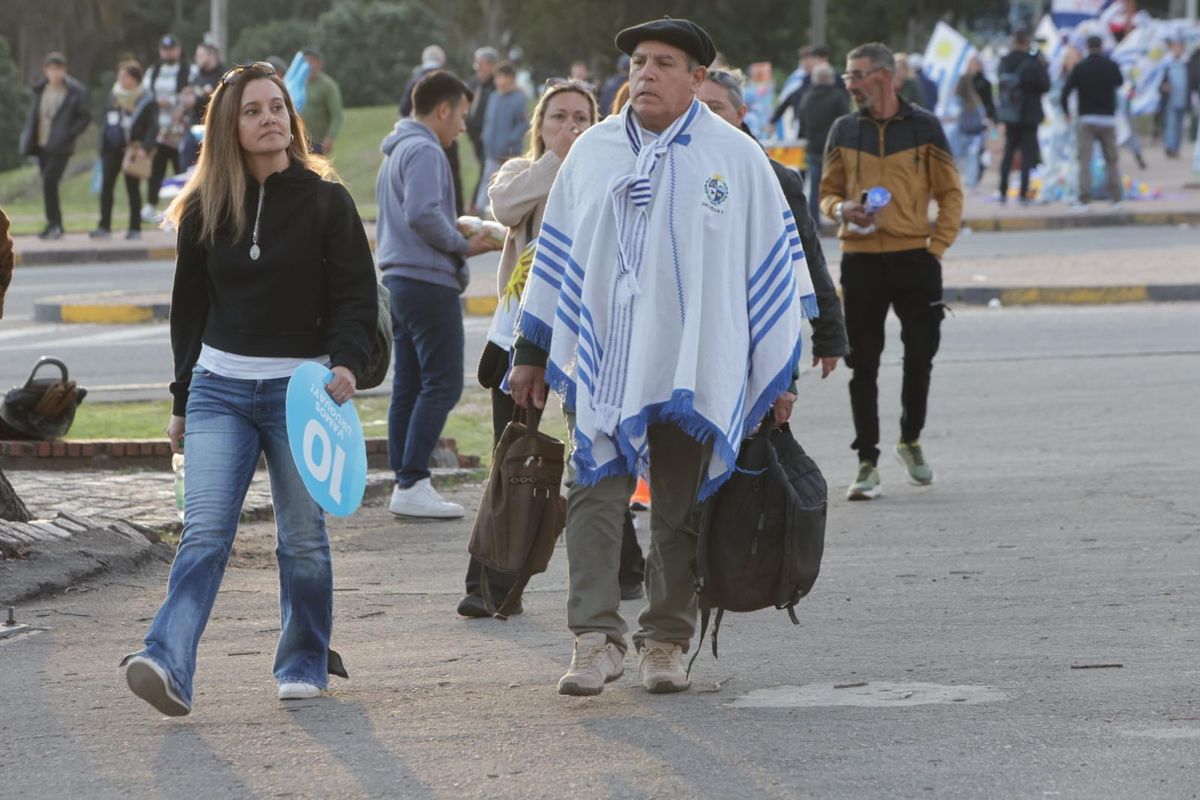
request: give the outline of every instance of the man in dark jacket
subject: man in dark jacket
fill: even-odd
[[[1088,56],[1072,69],[1062,89],[1061,102],[1065,115],[1070,118],[1069,98],[1073,91],[1078,94],[1078,106],[1079,122],[1077,138],[1077,152],[1079,185],[1078,206],[1085,210],[1091,198],[1091,165],[1094,143],[1098,141],[1106,164],[1107,193],[1113,204],[1120,203],[1122,197],[1116,129],[1116,93],[1125,81],[1118,65],[1103,53],[1103,40],[1098,36],[1089,36],[1087,40]]]
[[[814,219],[809,213],[802,180],[796,171],[772,159],[770,162],[795,218],[805,257],[818,302],[819,316],[811,320],[812,336],[813,366],[822,365],[822,378],[828,376],[836,367],[839,359],[848,352],[848,344],[841,304],[823,253]],[[716,114],[753,138],[743,121],[749,109],[744,100],[744,90],[740,74],[720,69],[709,69],[707,80],[700,87],[696,97]],[[829,88],[835,89],[831,75]],[[814,89],[827,87],[817,84]]]
[[[780,100],[770,120],[771,125],[775,125],[787,110],[791,109],[795,118],[799,123],[800,114],[805,98],[813,85],[813,73],[820,65],[830,65],[830,50],[823,46],[801,48],[799,55],[801,68],[806,74],[800,86]],[[838,89],[845,91],[846,87],[841,77],[834,70],[834,82]],[[801,124],[798,135],[805,139],[808,135]]]
[[[468,81],[468,85],[475,94],[466,121],[467,133],[480,168],[479,178],[470,195],[469,212],[477,215],[478,209],[476,201],[483,178],[483,166],[485,162],[485,150],[482,136],[487,105],[489,99],[495,90],[494,72],[500,60],[498,51],[491,47],[483,47],[476,50],[474,60],[474,74]]]
[[[10,222],[4,211],[0,207],[0,318],[3,318],[4,304],[4,298],[12,277],[15,261],[13,241],[10,235]]]
[[[999,121],[1005,123],[1005,146],[1000,168],[999,199],[1002,204],[1006,202],[1013,157],[1019,148],[1021,154],[1019,199],[1022,204],[1029,203],[1028,193],[1030,171],[1040,160],[1036,129],[1044,117],[1040,98],[1050,89],[1050,81],[1044,58],[1030,50],[1030,37],[1028,31],[1021,29],[1014,34],[1012,50],[1002,58],[999,67],[999,103],[996,111]]]
[[[799,113],[799,118],[806,141],[807,183],[809,214],[813,220],[819,220],[819,190],[822,173],[823,155],[829,132],[835,120],[850,112],[849,95],[845,90],[836,86],[834,70],[830,64],[821,64],[814,68],[812,75],[813,86],[806,95]]]
[[[44,206],[47,225],[39,235],[42,239],[59,239],[63,234],[63,223],[59,192],[59,186],[78,137],[89,125],[91,118],[87,90],[81,83],[69,76],[66,58],[61,53],[51,52],[45,59],[43,69],[45,79],[34,86],[32,103],[27,121],[21,137],[21,153],[25,156],[37,156],[43,185]]]
[[[142,219],[147,222],[156,222],[159,194],[169,164],[174,176],[182,171],[180,148],[184,132],[180,126],[183,117],[182,96],[189,85],[190,67],[183,56],[180,41],[171,34],[165,34],[159,42],[160,60],[145,73],[145,86],[154,94],[158,109],[158,130],[147,190],[147,203],[142,210]]]

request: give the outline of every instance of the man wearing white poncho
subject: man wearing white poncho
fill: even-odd
[[[631,100],[622,113],[588,130],[577,142],[560,171],[549,198],[518,323],[519,339],[510,384],[517,403],[543,405],[546,382],[562,395],[573,420],[573,481],[568,500],[566,537],[570,575],[568,623],[576,638],[572,667],[558,684],[561,694],[594,694],[622,674],[626,645],[617,578],[623,516],[638,473],[650,468],[652,498],[651,541],[646,570],[647,605],[634,638],[643,685],[651,692],[681,691],[689,686],[680,660],[694,634],[697,610],[692,569],[700,505],[732,475],[740,442],[773,409],[776,422],[786,420],[796,396],[789,391],[800,355],[801,320],[817,311],[795,224],[766,157],[753,141],[720,119],[694,98],[716,53],[710,37],[693,22],[665,18],[621,31],[616,46],[631,57]]]

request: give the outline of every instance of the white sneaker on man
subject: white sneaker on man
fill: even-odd
[[[575,641],[572,662],[568,672],[559,680],[558,689],[559,694],[578,696],[588,696],[600,694],[605,684],[620,678],[624,670],[624,654],[616,644],[610,641],[604,633],[586,633],[578,636]]]
[[[157,215],[157,211],[156,207],[148,203],[146,203],[141,209],[140,214],[142,221],[150,223],[155,221]]]
[[[639,670],[644,688],[651,693],[669,693],[685,691],[691,685],[682,663],[682,648],[677,645],[645,639],[639,654]]]
[[[430,479],[426,478],[404,490],[398,485],[394,488],[389,507],[390,512],[397,516],[439,519],[458,519],[465,515],[464,509],[461,505],[444,500],[433,487]]]
[[[321,688],[315,685],[304,682],[282,682],[278,684],[277,695],[279,700],[284,701],[288,700],[307,699],[315,698],[321,696],[322,692]]]

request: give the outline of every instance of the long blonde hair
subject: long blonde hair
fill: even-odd
[[[527,157],[533,162],[544,154],[546,147],[541,137],[541,130],[550,100],[557,95],[566,92],[575,92],[587,99],[590,117],[589,125],[595,125],[599,116],[596,99],[584,82],[573,80],[567,80],[551,86],[546,90],[535,107],[530,130],[530,149]]]
[[[309,151],[307,133],[302,119],[296,110],[284,83],[277,75],[252,65],[245,68],[228,82],[223,78],[219,83],[206,109],[204,120],[204,137],[195,171],[165,211],[163,226],[171,225],[178,229],[186,213],[199,213],[201,223],[199,240],[210,246],[214,244],[217,231],[225,225],[230,226],[235,241],[243,238],[248,228],[244,199],[247,187],[247,174],[239,136],[239,113],[245,86],[254,80],[271,80],[280,88],[289,117],[292,140],[287,149],[289,161],[300,164],[327,180],[337,180],[336,172],[325,158]]]

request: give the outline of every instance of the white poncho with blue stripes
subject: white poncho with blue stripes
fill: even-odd
[[[587,486],[610,476],[645,472],[648,426],[671,422],[699,441],[712,441],[713,455],[700,499],[707,498],[732,474],[741,440],[761,421],[778,395],[788,388],[801,355],[801,319],[816,315],[816,302],[795,223],[765,154],[752,139],[694,101],[687,113],[659,135],[643,131],[627,104],[624,112],[589,129],[574,145],[551,190],[518,322],[518,332],[550,354],[546,380],[576,414],[574,459],[579,481]]]

